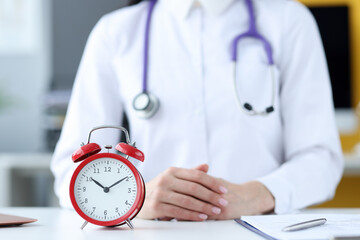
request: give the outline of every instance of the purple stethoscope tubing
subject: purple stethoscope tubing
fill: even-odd
[[[158,109],[160,104],[158,98],[154,95],[148,92],[147,88],[148,78],[148,70],[149,48],[149,41],[150,27],[152,16],[153,10],[157,0],[149,0],[149,4],[148,13],[146,21],[145,32],[144,42],[143,75],[143,82],[142,91],[140,94],[136,95],[133,101],[133,108],[138,116],[139,117],[144,119],[148,119],[155,115]]]
[[[152,16],[153,10],[157,0],[150,0],[149,3],[148,13],[146,22],[145,31],[144,51],[144,57],[143,62],[144,60],[143,67],[143,88],[142,90],[145,94],[147,91],[147,82],[148,74],[147,76],[148,70],[148,65],[149,45],[149,41],[150,27]]]
[[[275,67],[273,59],[273,54],[272,50],[271,45],[258,31],[256,25],[253,3],[252,0],[245,0],[245,1],[249,15],[249,28],[246,32],[239,35],[234,38],[232,45],[232,52],[233,72],[234,76],[233,77],[234,90],[236,99],[240,109],[245,111],[245,113],[252,115],[267,115],[274,111],[275,98],[276,90],[274,69]],[[262,111],[256,111],[251,104],[247,103],[242,103],[239,96],[237,84],[237,70],[236,66],[237,60],[237,48],[239,41],[246,38],[254,38],[258,40],[263,44],[266,54],[270,71],[272,82],[272,90],[271,105],[267,107]]]
[[[249,15],[249,30],[235,37],[232,44],[232,54],[231,59],[233,63],[234,83],[234,87],[236,99],[241,109],[245,111],[247,114],[254,115],[266,115],[274,111],[275,91],[274,63],[273,58],[273,54],[272,49],[270,44],[258,31],[256,27],[255,17],[253,5],[252,0],[245,0],[245,1]],[[253,107],[248,103],[242,104],[239,97],[236,84],[237,72],[236,68],[237,58],[237,47],[240,40],[246,38],[254,38],[260,40],[264,46],[269,66],[271,71],[272,81],[272,97],[271,106],[267,107],[265,110],[260,112],[253,109]],[[148,78],[148,70],[149,48],[149,42],[150,28],[153,10],[157,0],[148,0],[149,2],[148,12],[145,29],[144,48],[143,71],[143,81],[142,92],[134,98],[133,105],[136,106],[134,104],[139,96],[146,96],[149,102],[143,109],[138,109],[134,107],[137,112],[139,112],[139,116],[145,118],[149,118],[153,116],[156,112],[159,105],[158,100],[155,96],[149,93],[147,88]],[[151,107],[155,105],[155,109]]]
[[[257,39],[263,43],[268,60],[268,65],[273,65],[274,63],[272,55],[272,49],[270,44],[258,31],[256,27],[256,23],[255,18],[254,9],[253,5],[252,0],[245,0],[248,9],[249,17],[249,28],[246,32],[235,37],[233,41],[232,48],[232,61],[237,61],[237,46],[239,41],[245,38],[253,38]]]

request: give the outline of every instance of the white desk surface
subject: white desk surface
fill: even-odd
[[[239,225],[233,220],[223,221],[187,222],[169,222],[134,219],[135,230],[131,230],[126,226],[111,228],[105,228],[93,225],[89,223],[84,230],[79,229],[83,221],[74,211],[57,208],[0,208],[0,213],[17,215],[32,218],[38,219],[38,222],[15,227],[0,227],[0,239],[9,240],[25,239],[48,240],[82,240],[93,239],[99,240],[104,239],[109,240],[116,239],[135,240],[140,239],[153,240],[170,240],[186,240],[194,239],[198,240],[205,239],[207,240],[212,239],[216,240],[233,239],[260,240],[264,239]],[[317,209],[313,210],[305,210],[304,213],[314,213],[323,212],[332,213],[336,212],[343,213],[355,213],[360,214],[360,209],[337,209],[333,210],[327,209]]]

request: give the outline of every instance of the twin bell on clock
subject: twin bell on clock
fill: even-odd
[[[72,159],[75,163],[81,162],[74,172],[71,179],[70,186],[70,198],[75,210],[85,221],[81,228],[83,229],[88,222],[102,226],[118,226],[126,223],[132,229],[134,228],[131,221],[139,212],[143,205],[145,197],[145,186],[144,181],[141,175],[135,167],[128,159],[131,158],[144,162],[144,155],[140,150],[135,147],[135,143],[131,143],[128,132],[125,128],[116,126],[101,126],[92,129],[89,133],[87,144],[82,144],[81,148],[72,154]],[[110,128],[123,131],[126,139],[126,143],[118,143],[115,148],[120,154],[109,152],[113,149],[111,145],[104,146],[106,152],[101,152],[101,147],[96,143],[90,143],[91,133],[99,129]]]

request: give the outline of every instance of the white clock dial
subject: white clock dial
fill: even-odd
[[[80,209],[89,217],[98,221],[111,221],[120,218],[128,212],[134,204],[138,191],[135,177],[133,173],[127,165],[116,159],[110,158],[100,158],[90,162],[82,168],[77,177],[75,182],[74,191],[75,199]]]

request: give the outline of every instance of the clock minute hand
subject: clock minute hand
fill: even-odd
[[[125,177],[121,179],[110,186],[109,185],[109,189],[114,186],[118,184],[127,178],[129,177]]]
[[[104,189],[106,187],[102,186],[102,184],[101,184],[97,181],[91,177],[90,178],[93,182],[99,186]]]

